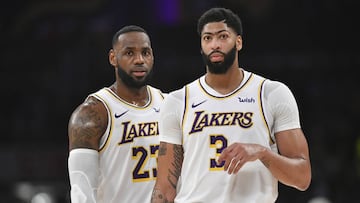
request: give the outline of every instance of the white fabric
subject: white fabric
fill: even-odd
[[[298,108],[296,101],[290,89],[284,84],[280,82],[268,80],[264,84],[264,100],[265,106],[268,111],[267,113],[270,117],[267,119],[275,121],[274,126],[274,132],[278,132],[282,131],[296,128],[300,128],[300,122]]]
[[[100,171],[97,198],[97,203],[113,203],[124,202],[139,203],[150,202],[151,194],[155,183],[157,172],[157,153],[159,145],[158,134],[159,134],[158,125],[158,120],[160,115],[160,111],[164,96],[158,89],[148,86],[149,102],[144,106],[140,107],[125,101],[119,97],[110,88],[104,88],[90,95],[95,97],[101,101],[107,108],[109,119],[109,124],[105,133],[100,141],[99,158],[99,165]]]
[[[299,128],[301,127],[300,122],[298,108],[296,101],[290,89],[284,84],[278,81],[266,80],[263,87],[263,93],[264,97],[263,101],[264,107],[264,113],[268,121],[274,121],[276,122],[272,125],[274,132],[278,132],[291,129]],[[182,133],[181,124],[181,120],[184,109],[184,90],[180,89],[172,92],[165,99],[163,110],[161,113],[161,119],[163,124],[159,126],[164,128],[159,131],[164,132],[160,137],[160,141],[164,141],[175,144],[181,144],[181,136],[166,136],[169,135],[179,135]],[[206,84],[203,75],[200,80],[206,90],[215,96],[225,96],[227,95],[222,95],[214,90]],[[240,88],[249,77],[251,73],[247,71],[244,71],[244,79],[240,85]]]
[[[174,202],[223,202],[264,203],[275,202],[278,192],[277,181],[260,161],[247,162],[237,175],[229,175],[213,162],[221,152],[223,148],[235,142],[256,143],[277,151],[274,134],[280,131],[300,127],[298,111],[294,97],[288,87],[279,82],[271,81],[252,73],[244,71],[244,79],[237,89],[227,95],[223,95],[215,91],[205,83],[204,76],[181,89],[170,93],[165,99],[160,117],[160,141],[183,145],[184,151],[184,160],[180,178],[181,184]]]
[[[99,169],[99,155],[97,151],[92,149],[78,148],[80,149],[74,149],[70,151],[68,159],[68,164],[69,174],[71,189],[71,199],[72,203],[96,203],[96,196],[98,184]]]

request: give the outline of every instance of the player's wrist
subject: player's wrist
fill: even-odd
[[[268,166],[269,164],[269,156],[271,152],[270,149],[267,148],[263,146],[259,145],[260,150],[259,151],[258,156],[260,161],[264,163],[265,166]]]

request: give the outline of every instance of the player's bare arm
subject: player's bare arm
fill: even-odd
[[[309,186],[311,181],[311,168],[308,145],[305,137],[302,130],[298,128],[279,132],[275,134],[277,144],[279,152],[279,155],[269,150],[266,150],[261,161],[267,166],[274,176],[276,178],[281,182],[286,185],[296,188],[302,191],[306,190]]]
[[[108,119],[106,110],[103,104],[98,100],[92,97],[90,97],[74,111],[70,119],[69,124],[68,130],[69,142],[69,150],[77,148],[87,148],[91,149],[98,150],[99,146],[99,141],[101,137],[105,131],[107,126]]]
[[[170,144],[164,142],[160,142],[160,145],[158,155],[158,171],[157,182],[154,188],[151,201],[153,203],[164,203],[173,202],[176,195],[176,188],[178,181],[178,179],[181,173],[181,169],[183,160],[183,149],[181,145]]]
[[[291,186],[300,190],[305,190],[309,187],[311,179],[311,170],[308,147],[305,137],[301,129],[294,129],[275,133],[276,139],[279,151],[279,154],[275,153],[269,149],[258,144],[234,143],[224,150],[218,160],[218,162],[225,161],[224,170],[231,174],[236,174],[246,162],[253,161],[259,159],[271,172],[279,181],[286,185]]]

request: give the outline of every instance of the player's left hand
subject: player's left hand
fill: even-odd
[[[230,146],[223,150],[219,158],[218,159],[218,163],[225,161],[224,166],[224,170],[228,172],[228,174],[236,174],[245,163],[250,161],[254,161],[262,158],[262,155],[265,149],[265,147],[258,144],[238,143],[234,143],[230,145]]]

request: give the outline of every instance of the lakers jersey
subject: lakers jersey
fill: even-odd
[[[203,202],[230,203],[234,202],[253,203],[275,202],[278,192],[278,182],[260,160],[246,163],[237,174],[230,175],[224,171],[223,163],[218,164],[217,159],[225,148],[235,142],[259,144],[277,152],[274,136],[273,123],[263,100],[264,94],[264,83],[269,81],[258,75],[244,71],[244,79],[237,89],[226,95],[221,95],[206,85],[204,76],[169,95],[173,106],[182,106],[178,113],[180,129],[176,137],[169,134],[170,130],[165,130],[159,140],[176,144],[182,144],[184,152],[184,158],[176,196],[175,202]],[[173,125],[165,122],[160,125]],[[174,128],[163,126],[165,128]]]
[[[155,182],[157,169],[157,153],[159,145],[158,137],[159,133],[158,125],[158,121],[161,103],[163,99],[163,95],[158,89],[148,86],[149,101],[147,105],[143,107],[138,107],[127,102],[118,97],[110,88],[104,88],[91,95],[100,100],[106,107],[108,114],[108,126],[106,131],[101,140],[99,154],[99,160],[100,172],[98,194],[98,202],[105,203],[131,202],[136,203],[150,202],[151,194]]]

